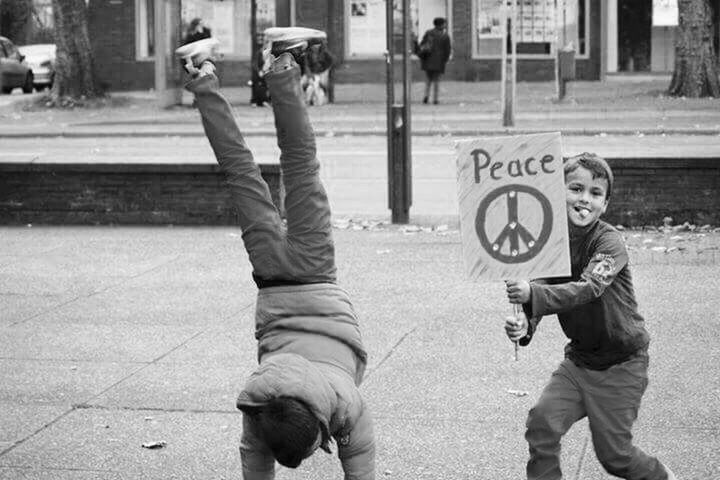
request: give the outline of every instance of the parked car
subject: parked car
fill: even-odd
[[[13,89],[20,87],[24,93],[32,93],[34,86],[34,79],[32,70],[28,64],[24,62],[24,56],[19,52],[17,48],[9,39],[0,36],[0,91],[3,93],[11,93]]]
[[[31,67],[34,78],[34,88],[39,91],[52,86],[55,71],[54,70],[56,54],[56,48],[55,44],[31,44],[17,47],[21,54],[25,56],[25,62]]]

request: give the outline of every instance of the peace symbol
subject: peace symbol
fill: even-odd
[[[476,229],[481,245],[490,256],[503,263],[520,263],[530,260],[540,252],[550,236],[552,225],[552,209],[549,200],[538,190],[526,185],[512,184],[497,188],[488,194],[479,204],[475,224]],[[542,227],[537,239],[522,225],[518,222],[518,193],[528,194],[536,199],[542,207]],[[508,220],[506,225],[494,241],[490,241],[485,230],[486,212],[492,202],[503,194],[507,194],[507,202]],[[501,248],[506,241],[509,241],[509,254],[501,253]],[[520,253],[520,240],[524,243],[527,251]]]

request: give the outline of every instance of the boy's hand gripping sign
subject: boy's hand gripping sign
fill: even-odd
[[[471,280],[503,280],[513,278],[529,278],[566,276],[570,275],[569,244],[560,133],[541,134],[487,138],[463,142],[458,147],[458,191],[462,240],[465,263]]]

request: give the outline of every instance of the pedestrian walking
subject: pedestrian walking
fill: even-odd
[[[212,33],[210,28],[205,25],[204,21],[201,18],[197,17],[192,19],[186,31],[183,41],[183,45],[191,43],[204,39],[212,37]]]
[[[427,30],[418,46],[416,48],[416,53],[421,61],[421,69],[426,73],[425,88],[423,103],[428,104],[432,87],[433,103],[438,105],[439,99],[439,89],[440,79],[445,70],[446,65],[449,60],[451,53],[451,41],[447,31],[447,23],[445,18],[438,17],[433,20],[434,28]]]
[[[314,33],[293,37],[293,29],[275,37],[268,55],[268,71],[263,75],[269,89],[275,122],[285,196],[286,226],[272,202],[270,193],[234,119],[230,105],[220,92],[213,62],[213,53],[201,41],[178,49],[177,54],[191,63],[188,68],[193,78],[185,87],[196,96],[203,126],[237,209],[244,244],[253,268],[252,276],[258,288],[255,316],[259,366],[249,378],[237,399],[237,406],[243,413],[243,429],[240,447],[243,475],[246,480],[274,479],[275,461],[289,468],[296,468],[319,448],[330,453],[333,438],[347,480],[374,480],[375,447],[372,417],[358,389],[368,361],[357,318],[349,295],[337,285],[330,207],[326,193],[320,180],[315,139],[301,88],[299,64],[308,50],[320,42]]]
[[[648,383],[648,354],[649,336],[637,307],[625,244],[620,232],[599,218],[606,211],[613,187],[613,173],[605,160],[593,154],[586,153],[565,160],[566,205],[570,237],[571,278],[540,280],[510,280],[506,282],[506,292],[510,303],[522,305],[524,313],[506,318],[505,329],[510,339],[525,347],[531,340],[543,315],[556,314],[570,342],[565,348],[565,358],[554,373],[527,418],[525,437],[529,444],[528,479],[558,480],[562,478],[559,455],[561,438],[577,420],[587,417],[597,458],[608,473],[629,480],[675,480],[674,474],[657,459],[648,455],[633,445],[632,428]]]

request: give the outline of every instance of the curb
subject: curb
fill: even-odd
[[[629,130],[570,129],[556,128],[519,128],[507,129],[500,128],[496,129],[446,129],[413,131],[412,136],[488,136],[533,134],[558,131],[567,136],[635,136],[639,135],[656,136],[720,136],[720,129],[698,129],[688,128],[662,129],[644,128]],[[164,137],[181,136],[200,137],[205,136],[201,129],[186,131],[151,130],[135,131],[57,131],[53,132],[39,131],[0,132],[0,138],[98,138],[121,137]],[[337,129],[315,128],[316,136],[372,136],[385,135],[387,130],[353,129]],[[272,136],[276,135],[275,128],[243,130],[243,136]]]

